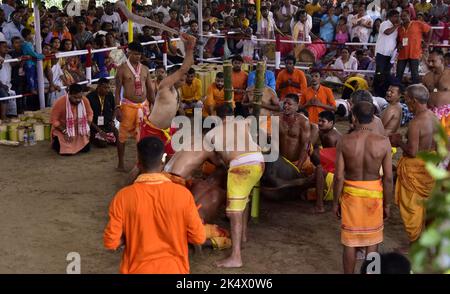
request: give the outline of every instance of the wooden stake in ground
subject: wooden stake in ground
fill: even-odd
[[[256,119],[257,125],[257,141],[258,143],[259,125],[259,118],[263,93],[265,85],[265,65],[264,61],[257,62],[256,75],[256,79],[254,91],[253,108],[253,115]],[[260,205],[260,181],[255,186],[252,191],[251,212],[251,216],[256,223],[259,217]]]

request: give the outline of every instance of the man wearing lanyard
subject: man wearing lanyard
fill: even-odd
[[[101,78],[98,82],[96,90],[90,92],[87,96],[94,114],[91,126],[91,135],[90,139],[91,143],[98,147],[107,147],[108,144],[115,144],[118,136],[118,132],[114,125],[114,116],[115,104],[114,97],[110,89],[109,81],[105,78]]]
[[[419,63],[422,53],[422,42],[424,34],[428,34],[427,42],[430,40],[431,27],[426,23],[419,21],[411,21],[409,11],[404,9],[401,14],[402,25],[398,30],[398,46],[399,52],[397,66],[397,80],[402,81],[406,66],[408,63],[411,72],[412,84],[416,84],[420,83],[420,79],[418,71]]]

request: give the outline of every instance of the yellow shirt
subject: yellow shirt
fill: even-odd
[[[307,13],[308,14],[312,16],[315,13],[320,11],[321,9],[321,8],[320,4],[318,4],[314,5],[310,3],[305,6],[305,10]]]
[[[186,82],[181,88],[181,89],[180,93],[182,102],[189,102],[196,101],[200,100],[202,91],[202,87],[201,80],[197,78],[194,78],[191,85],[188,85]]]
[[[415,6],[416,13],[422,12],[423,13],[429,13],[432,7],[432,5],[431,3],[427,3],[421,4],[422,3],[417,3]]]

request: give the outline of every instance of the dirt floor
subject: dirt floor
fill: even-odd
[[[2,237],[0,241],[0,273],[65,273],[67,264],[66,257],[69,252],[78,252],[81,256],[81,273],[117,273],[120,261],[120,253],[112,253],[103,249],[103,231],[107,222],[107,213],[109,204],[116,191],[124,184],[124,174],[115,171],[116,157],[115,148],[99,149],[93,148],[89,154],[61,157],[51,150],[48,142],[41,142],[37,145],[30,147],[10,147],[0,146],[0,222]],[[244,266],[240,269],[218,269],[213,265],[215,261],[225,256],[229,251],[215,251],[206,248],[203,256],[191,255],[191,273],[340,273],[342,267],[339,222],[331,212],[328,204],[328,212],[322,215],[312,215],[308,213],[313,204],[298,200],[275,203],[263,200],[261,206],[261,216],[258,223],[251,223],[249,227],[249,241],[243,249]],[[405,244],[407,240],[397,208],[393,205],[391,218],[385,226],[384,242],[381,246],[380,252],[386,252]],[[127,168],[131,168],[135,157],[135,148],[130,144],[127,148]],[[229,226],[223,217],[218,221],[221,225]]]

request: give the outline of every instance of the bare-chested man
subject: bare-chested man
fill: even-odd
[[[287,160],[292,163],[292,165],[296,167],[300,174],[304,169],[304,165],[309,156],[308,152],[310,151],[311,135],[311,127],[308,119],[305,115],[298,113],[299,103],[298,95],[294,94],[287,94],[283,106],[283,112],[280,117],[280,155]]]
[[[228,167],[227,186],[227,200],[226,215],[230,219],[231,227],[232,249],[231,256],[216,263],[217,267],[242,267],[241,248],[241,242],[247,242],[248,203],[250,194],[253,188],[259,181],[264,171],[264,158],[257,143],[252,138],[250,132],[250,123],[246,120],[238,120],[233,117],[233,111],[230,105],[225,104],[218,107],[216,111],[223,122],[206,134],[207,140]],[[225,131],[228,127],[234,130],[231,136]],[[223,140],[219,140],[220,136],[223,136]]]
[[[298,187],[302,187],[306,191],[307,187],[314,182],[313,177],[307,178],[313,174],[314,168],[309,159],[309,152],[312,152],[311,144],[318,140],[318,129],[317,125],[309,123],[306,111],[299,113],[298,98],[297,94],[287,94],[283,103],[283,111],[280,115],[279,146],[272,144],[272,148],[278,148],[280,156],[275,162],[267,162],[264,175],[261,182],[262,186],[261,191],[266,198],[277,200],[289,198],[293,196],[297,196]],[[277,190],[276,194],[273,190]]]
[[[319,115],[318,125],[319,131],[319,139],[314,144],[313,161],[321,163],[316,165],[315,171],[316,189],[316,193],[317,197],[315,209],[315,213],[321,213],[325,212],[323,201],[324,197],[329,201],[332,196],[332,183],[335,170],[336,148],[338,142],[341,138],[342,134],[335,128],[335,120],[336,120],[334,112],[330,111],[322,111]],[[325,185],[328,192],[324,195]]]
[[[392,169],[391,146],[387,137],[374,132],[371,128],[374,117],[374,109],[372,103],[366,102],[359,102],[352,108],[354,131],[349,134],[344,135],[337,145],[337,154],[334,184],[334,201],[333,210],[342,223],[341,228],[341,241],[344,246],[343,257],[344,273],[353,273],[356,261],[356,248],[366,248],[366,254],[377,251],[378,244],[383,241],[383,220],[389,216],[389,202],[392,195]],[[380,180],[380,166],[385,171],[382,180]]]
[[[400,101],[401,95],[402,93],[401,88],[401,84],[397,85],[390,85],[386,93],[386,99],[389,103],[388,107],[382,112],[381,117],[382,122],[385,130],[385,135],[388,136],[392,134],[397,132],[400,127],[401,122],[402,118],[402,107]]]
[[[171,144],[171,136],[173,131],[171,128],[171,123],[176,114],[179,107],[180,101],[178,90],[185,82],[186,74],[194,63],[193,53],[196,40],[193,36],[185,34],[180,35],[185,48],[185,57],[183,63],[179,69],[162,80],[159,85],[158,90],[152,110],[148,117],[144,117],[144,122],[141,124],[140,139],[150,136],[157,137],[162,140],[165,145],[165,151],[170,156],[174,154]]]
[[[436,116],[438,117],[448,136],[450,136],[450,68],[445,67],[444,55],[441,50],[434,50],[429,54],[428,61],[428,67],[431,71],[422,78],[422,83],[426,86],[430,93],[430,97],[428,105]]]
[[[403,155],[398,164],[397,171],[397,177],[395,193],[395,201],[399,208],[409,240],[412,243],[418,240],[425,226],[425,205],[423,200],[427,199],[431,194],[432,189],[434,185],[434,181],[425,168],[425,162],[416,155],[420,152],[433,152],[435,149],[435,143],[433,137],[437,131],[438,120],[434,114],[426,107],[430,96],[426,87],[420,84],[409,86],[406,90],[406,102],[410,111],[414,113],[414,119],[409,122],[407,137],[407,142],[404,142],[400,134],[394,134],[390,136],[392,146],[399,147],[403,150]],[[400,250],[407,253],[407,248]]]
[[[139,134],[140,122],[149,110],[149,104],[153,102],[154,96],[151,84],[152,83],[148,68],[140,63],[143,52],[143,48],[141,44],[137,42],[133,42],[128,45],[128,58],[127,62],[119,66],[116,76],[115,101],[116,105],[115,115],[120,124],[119,133],[119,137],[117,145],[118,155],[118,170],[124,171],[124,161],[125,143],[129,136],[134,136],[138,142]],[[123,95],[120,94],[123,90]]]
[[[226,193],[222,188],[226,179],[226,173],[221,171],[224,170],[219,168],[205,180],[193,182],[191,190],[196,200],[196,204],[200,206],[199,211],[200,215],[205,222],[209,222],[213,221],[220,207],[226,201]],[[181,184],[186,185],[186,181],[192,177],[193,172],[201,166],[207,160],[211,161],[215,166],[219,167],[223,164],[214,151],[205,151],[207,150],[197,151],[182,150],[175,153],[168,163],[164,166],[164,171],[167,172],[172,180]]]

